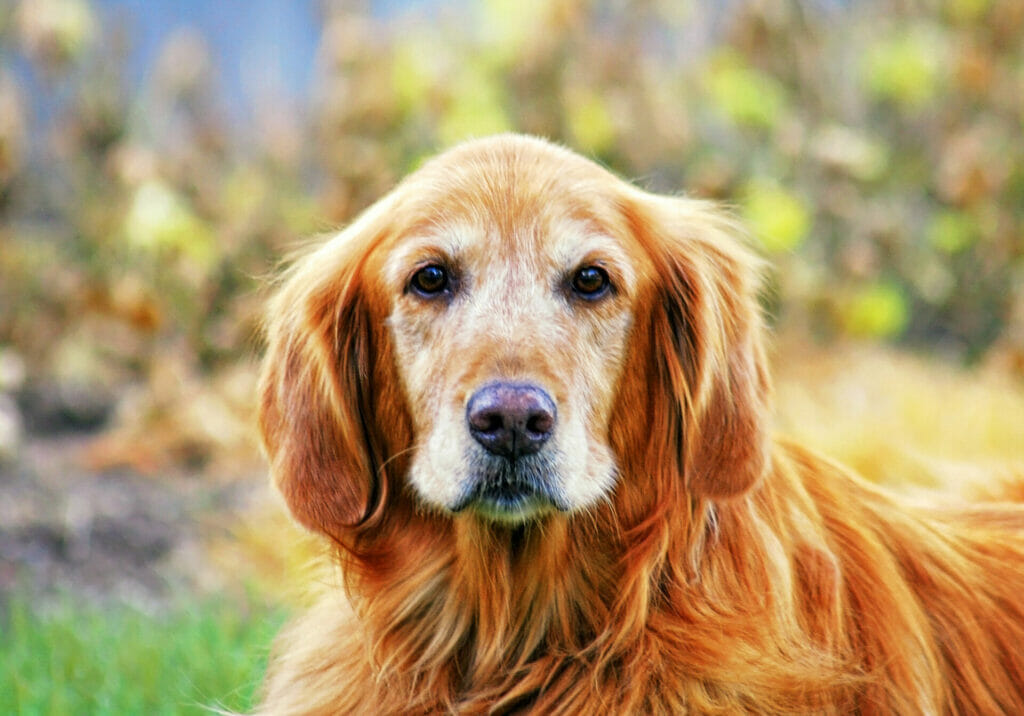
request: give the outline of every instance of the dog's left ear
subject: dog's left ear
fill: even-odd
[[[698,497],[728,498],[745,492],[758,481],[768,466],[770,384],[763,347],[764,325],[758,298],[761,262],[743,246],[741,229],[714,206],[702,201],[641,195],[628,214],[633,231],[654,263],[654,285],[648,320],[651,344],[655,354],[659,399],[670,402],[655,411],[670,418],[665,427],[676,432],[677,457],[688,491]]]

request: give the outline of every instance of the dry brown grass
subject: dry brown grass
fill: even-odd
[[[936,359],[873,344],[814,345],[805,339],[781,339],[775,366],[777,419],[779,430],[852,467],[877,482],[901,489],[942,488],[962,496],[995,488],[1000,475],[1024,466],[1024,383],[996,368],[964,369]]]

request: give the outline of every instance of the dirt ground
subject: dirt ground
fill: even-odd
[[[15,459],[0,463],[0,599],[17,591],[33,599],[59,597],[103,603],[114,601],[155,609],[178,595],[216,591],[233,577],[211,559],[206,544],[229,536],[238,514],[268,489],[265,477],[255,469],[250,479],[218,480],[180,469],[156,476],[139,474],[127,469],[89,471],[81,458],[97,435],[93,431],[63,430],[26,437]]]

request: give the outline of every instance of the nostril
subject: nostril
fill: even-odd
[[[471,413],[469,419],[472,428],[483,433],[493,433],[503,428],[504,421],[500,413],[494,412],[479,412],[475,413]]]
[[[530,416],[526,425],[526,429],[531,433],[538,434],[545,434],[550,432],[553,427],[553,417],[550,413],[544,412],[539,412]]]

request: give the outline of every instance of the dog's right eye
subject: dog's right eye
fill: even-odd
[[[436,265],[428,265],[418,270],[412,277],[410,284],[411,289],[418,294],[425,297],[433,297],[446,291],[449,287],[450,283],[448,274],[443,267]]]

